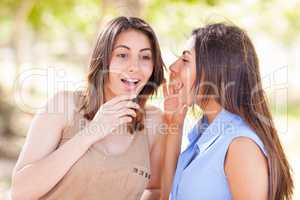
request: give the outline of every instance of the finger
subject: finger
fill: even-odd
[[[174,81],[173,74],[171,71],[169,78],[168,90],[170,94],[174,94]]]
[[[186,96],[188,95],[184,95],[184,93],[182,89],[181,88],[178,92],[177,96],[179,101],[180,107],[182,107],[186,102],[188,97]]]
[[[127,123],[132,122],[133,118],[132,120],[132,117],[126,116],[122,117],[121,116],[118,120],[118,123],[116,124],[121,125]]]
[[[173,80],[171,83],[170,81],[169,88],[169,93],[171,94],[175,94],[175,84],[176,84]]]
[[[181,109],[180,112],[181,114],[185,114],[187,112],[188,108],[189,107],[185,104],[184,104]]]
[[[128,101],[123,101],[115,104],[111,109],[112,110],[118,111],[122,109],[123,108],[130,108],[138,110],[140,109],[140,105],[137,103],[132,101],[126,100]]]
[[[136,113],[133,109],[126,109],[124,108],[122,109],[117,113],[118,117],[128,116],[135,117],[136,117],[137,114]]]
[[[182,86],[178,91],[178,96],[184,96],[184,92],[183,94],[184,90],[183,91]]]
[[[114,105],[120,102],[125,101],[132,100],[136,98],[137,96],[136,94],[132,94],[130,95],[121,95],[116,97],[112,99],[105,104],[110,105]]]
[[[164,79],[162,84],[163,90],[163,96],[166,97],[168,96],[168,92],[166,80]]]

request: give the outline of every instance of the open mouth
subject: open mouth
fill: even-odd
[[[133,87],[137,86],[140,81],[139,79],[131,78],[121,78],[121,81],[128,86]]]

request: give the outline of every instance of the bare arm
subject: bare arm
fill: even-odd
[[[55,150],[60,140],[62,131],[66,123],[70,113],[58,112],[57,107],[64,105],[65,100],[70,98],[69,93],[63,92],[56,95],[50,100],[46,106],[46,108],[54,108],[54,112],[50,113],[46,110],[36,115],[33,120],[30,129],[29,129],[25,143],[13,172],[11,193],[13,200],[24,199],[34,200],[37,199],[49,191],[67,172],[74,163],[84,154],[91,144],[91,140],[87,137],[83,137],[78,134],[59,148]],[[70,112],[73,108],[69,105],[68,109]]]
[[[170,128],[173,126],[169,125],[167,129],[167,134],[165,137],[165,148],[163,169],[162,186],[162,195],[161,200],[165,200],[169,199],[169,195],[171,191],[172,188],[173,178],[175,174],[178,158],[180,153],[182,136],[182,127],[176,127]]]
[[[232,142],[229,147],[226,158],[225,163],[225,171],[229,184],[232,196],[234,200],[250,200],[254,199],[259,200],[268,200],[268,166],[267,161],[263,154],[255,142],[248,138],[243,137],[239,137]]]

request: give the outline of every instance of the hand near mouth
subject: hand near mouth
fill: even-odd
[[[98,130],[96,134],[92,134],[95,132],[91,132],[90,143],[94,143],[106,136],[112,133],[120,127],[121,125],[132,122],[137,115],[137,111],[140,109],[140,105],[133,100],[136,99],[136,95],[121,95],[117,96],[103,104],[98,110],[94,117],[90,122],[86,133],[90,134],[90,130]]]
[[[181,88],[177,90],[174,83],[172,83],[172,79],[169,80],[171,80],[168,85],[165,79],[163,82],[163,86],[164,104],[164,121],[169,125],[175,125],[175,124],[179,125],[183,125],[183,123],[187,110],[187,106],[182,102],[182,98],[181,97],[183,96]]]

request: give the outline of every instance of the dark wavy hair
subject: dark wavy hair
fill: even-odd
[[[156,35],[150,25],[140,18],[132,17],[126,17],[122,16],[114,19],[108,23],[104,29],[98,36],[90,61],[87,78],[88,84],[86,89],[84,92],[82,100],[82,105],[80,109],[84,111],[84,117],[89,120],[93,119],[96,113],[105,100],[104,86],[108,78],[108,72],[114,44],[119,34],[127,30],[134,30],[139,31],[146,35],[150,42],[151,46],[154,69],[147,84],[144,87],[135,101],[143,108],[144,108],[147,98],[155,93],[162,82],[164,76],[163,71],[165,66],[162,59],[159,44]],[[143,121],[144,117],[144,109],[142,109],[137,111],[137,116],[128,125],[130,133],[132,133],[136,130],[142,130],[144,127]]]
[[[196,79],[194,87],[197,95],[200,91],[201,96],[208,97],[200,99],[200,105],[205,106],[211,96],[225,109],[242,117],[245,122],[254,130],[263,143],[268,153],[268,169],[269,177],[268,200],[292,200],[293,182],[291,174],[291,169],[279,139],[267,102],[262,86],[259,68],[259,61],[254,47],[246,32],[236,26],[223,23],[208,24],[205,27],[194,30],[191,35],[195,37],[196,67]]]

